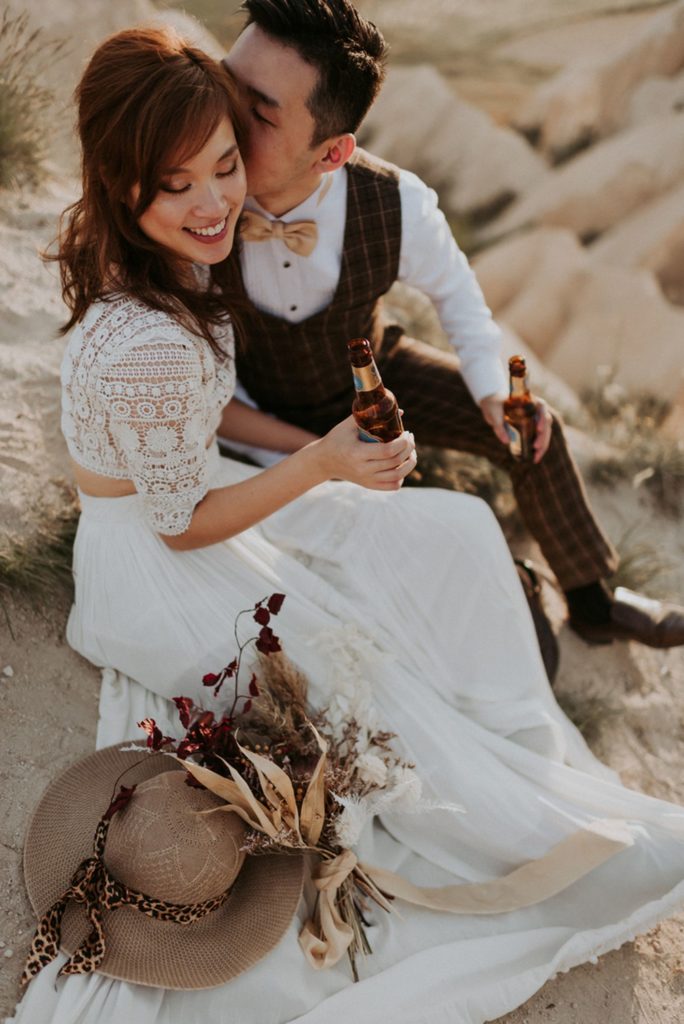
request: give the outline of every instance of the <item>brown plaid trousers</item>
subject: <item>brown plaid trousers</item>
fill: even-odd
[[[236,246],[229,265],[230,294],[236,296],[242,344],[238,347],[237,370],[240,380],[261,408],[321,435],[349,414],[353,393],[347,351],[347,340],[360,336],[371,337],[384,383],[397,395],[417,442],[465,451],[487,458],[510,474],[520,513],[564,590],[605,578],[617,568],[617,555],[594,518],[579,473],[566,444],[561,420],[554,412],[551,445],[539,465],[516,462],[490,429],[462,378],[456,356],[407,337],[400,327],[382,321],[382,297],[397,278],[401,239],[401,211],[396,168],[358,151],[350,164],[344,249],[339,283],[330,307],[295,325],[257,309],[245,293]]]

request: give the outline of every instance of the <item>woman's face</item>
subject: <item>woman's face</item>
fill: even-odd
[[[236,222],[245,199],[246,183],[244,168],[231,122],[225,117],[202,149],[192,158],[184,161],[183,166],[165,169],[161,187],[151,204],[138,220],[138,225],[148,237],[186,260],[204,264],[213,264],[224,260],[232,249]],[[137,199],[140,187],[134,186],[132,197],[134,203]]]

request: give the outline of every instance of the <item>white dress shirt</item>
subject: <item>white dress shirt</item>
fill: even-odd
[[[506,377],[500,357],[501,336],[466,258],[457,245],[438,203],[436,193],[410,172],[402,170],[399,177],[402,229],[398,280],[418,289],[431,299],[448,338],[459,356],[464,379],[476,401],[506,389]],[[319,239],[313,252],[308,258],[294,254],[278,239],[243,243],[241,259],[244,283],[248,296],[258,308],[293,323],[298,323],[327,307],[333,298],[340,274],[345,226],[348,179],[346,167],[324,177],[318,189],[298,206],[278,219],[287,222],[313,219],[318,225]],[[249,196],[245,205],[270,219],[276,219]]]

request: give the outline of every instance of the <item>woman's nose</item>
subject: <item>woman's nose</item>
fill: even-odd
[[[220,181],[215,181],[207,184],[196,198],[196,210],[205,214],[224,213],[228,207],[229,201]]]

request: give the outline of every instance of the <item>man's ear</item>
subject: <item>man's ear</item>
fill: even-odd
[[[325,142],[321,147],[322,153],[315,165],[314,170],[318,173],[327,173],[337,170],[345,165],[353,154],[356,147],[356,140],[354,134],[346,133],[342,135],[333,137]]]

